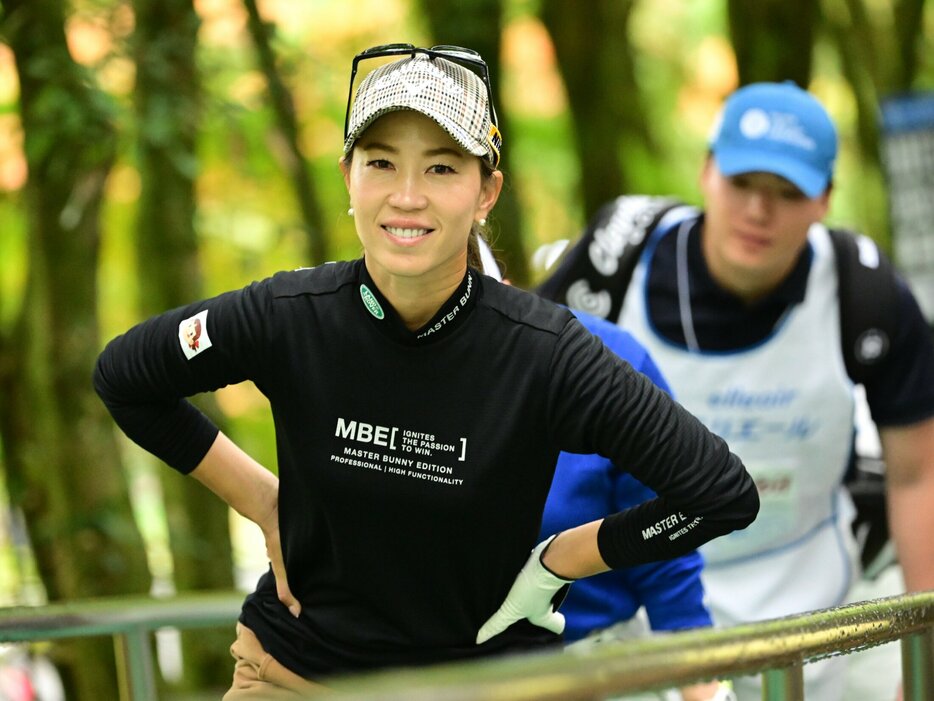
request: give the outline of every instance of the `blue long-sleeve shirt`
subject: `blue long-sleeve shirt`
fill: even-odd
[[[631,618],[641,606],[645,607],[653,630],[672,630],[711,625],[710,615],[703,603],[704,592],[701,582],[702,557],[696,550],[684,556],[665,561],[616,570],[578,581],[571,588],[561,610],[566,618],[565,640],[574,641],[592,632]],[[545,508],[541,534],[542,538],[652,499],[655,493],[604,457],[594,454],[583,455],[561,452]],[[605,345],[662,389],[671,394],[666,381],[646,350],[629,334],[615,325],[579,311],[575,312],[582,324],[592,333],[602,339]]]

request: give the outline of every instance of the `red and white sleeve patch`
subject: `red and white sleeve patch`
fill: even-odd
[[[182,351],[189,360],[213,345],[208,334],[206,318],[207,320],[208,310],[204,310],[183,321],[179,324],[178,336]]]

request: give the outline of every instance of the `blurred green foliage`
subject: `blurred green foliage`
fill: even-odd
[[[199,209],[197,223],[206,295],[238,287],[276,272],[305,264],[306,239],[283,162],[284,149],[245,28],[245,11],[237,0],[205,0],[196,4],[202,17],[200,56],[206,105],[197,166]],[[625,143],[618,158],[630,165],[638,192],[674,195],[698,203],[697,177],[705,151],[705,138],[719,102],[736,84],[736,71],[727,37],[726,0],[645,0],[636,6],[632,27],[638,84],[653,139],[651,143]],[[350,61],[354,53],[370,45],[402,40],[425,44],[426,25],[410,0],[317,0],[305,3],[260,3],[276,26],[275,45],[284,79],[294,93],[301,129],[301,142],[322,204],[333,257],[350,259],[360,253],[338,167]],[[537,18],[537,0],[505,0],[500,103],[511,115],[514,133],[504,135],[512,164],[505,181],[518,183],[526,227],[522,234],[528,252],[553,239],[574,237],[585,222],[577,192],[581,170],[571,145],[572,126],[547,34]],[[68,28],[73,53],[118,108],[120,155],[109,181],[104,216],[104,243],[99,272],[102,342],[138,321],[133,240],[139,177],[135,166],[132,96],[133,72],[126,43],[132,29],[126,5],[116,0],[75,0],[73,19]],[[817,41],[812,89],[825,102],[839,125],[842,146],[830,223],[852,226],[885,241],[888,224],[885,185],[877,171],[867,165],[857,146],[855,101],[842,75],[838,54],[825,37]],[[17,122],[15,73],[9,52],[0,55],[0,327],[8,329],[19,308],[27,266],[25,236],[27,219],[15,165],[21,143]],[[239,443],[264,464],[275,468],[273,433],[265,402],[253,388],[222,389],[219,399]],[[928,2],[920,84],[934,86],[934,17]],[[594,85],[593,90],[613,90],[613,85]]]

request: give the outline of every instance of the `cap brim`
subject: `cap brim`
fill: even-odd
[[[829,176],[825,173],[809,167],[799,161],[785,157],[781,154],[773,151],[765,151],[753,152],[748,147],[741,149],[720,148],[714,151],[714,157],[719,171],[728,177],[745,173],[760,172],[771,173],[787,179],[809,198],[816,198],[825,191],[829,183]]]

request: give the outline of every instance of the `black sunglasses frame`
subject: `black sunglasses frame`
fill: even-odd
[[[355,79],[359,64],[364,60],[383,57],[408,55],[414,58],[419,53],[427,55],[432,59],[440,57],[476,68],[486,88],[488,96],[488,106],[491,122],[498,134],[498,120],[493,99],[493,92],[487,65],[478,52],[471,49],[452,45],[437,45],[430,48],[423,48],[405,43],[394,43],[375,46],[358,53],[353,59],[344,124],[344,140],[347,140]],[[499,160],[498,148],[495,159]]]

